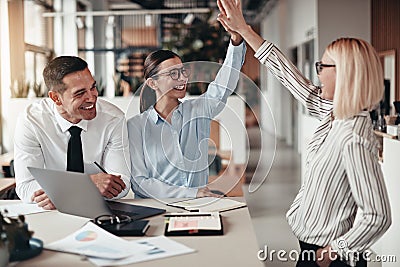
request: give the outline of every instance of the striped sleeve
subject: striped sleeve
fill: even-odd
[[[374,152],[372,143],[356,134],[343,151],[343,161],[352,195],[355,201],[362,212],[361,219],[346,233],[332,242],[331,243],[332,248],[338,251],[341,256],[352,255],[348,252],[361,252],[365,250],[379,238],[389,227],[391,223],[391,214],[389,202],[381,168]],[[347,244],[344,248],[342,244]]]
[[[324,117],[331,111],[333,106],[332,101],[322,99],[318,94],[318,87],[312,84],[312,82],[303,76],[300,72],[283,54],[275,45],[269,42],[265,41],[257,51],[255,57],[263,64],[267,66],[272,73],[293,95],[293,96],[305,106],[310,114],[316,117],[320,120]]]

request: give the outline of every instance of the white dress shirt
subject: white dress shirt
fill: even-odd
[[[23,202],[31,202],[31,198],[34,192],[41,188],[37,182],[28,171],[27,167],[35,167],[59,170],[66,170],[67,160],[67,149],[70,136],[68,130],[73,124],[66,120],[59,114],[53,101],[49,98],[45,98],[28,106],[24,112],[19,116],[16,127],[14,141],[14,160],[16,184],[16,192]],[[96,160],[107,172],[111,174],[121,175],[126,187],[116,198],[120,198],[126,195],[130,187],[130,159],[125,116],[122,111],[112,104],[102,99],[97,99],[96,109],[98,114],[91,120],[81,120],[76,126],[82,128],[81,136],[84,164],[84,172],[88,174],[96,174],[102,172],[93,164]]]
[[[320,119],[320,124],[308,145],[305,175],[305,180],[287,215],[288,222],[297,238],[301,241],[323,247],[330,245],[344,258],[353,256],[350,252],[362,252],[369,248],[388,228],[391,223],[391,215],[387,192],[381,168],[378,161],[377,141],[374,135],[371,120],[367,111],[363,111],[351,118],[342,120],[332,118],[332,102],[321,98],[317,92],[317,87],[299,73],[293,64],[271,43],[265,42],[258,50],[255,55],[290,91],[298,101],[306,107],[310,114]],[[361,212],[360,221],[354,223],[358,207]]]

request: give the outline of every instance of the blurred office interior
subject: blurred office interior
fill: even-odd
[[[138,90],[143,82],[143,62],[148,53],[161,48],[174,50],[186,61],[199,61],[222,62],[230,37],[215,19],[219,11],[215,0],[0,0],[0,87],[1,103],[0,151],[5,176],[9,175],[9,161],[12,157],[15,122],[18,115],[25,106],[41,97],[46,97],[47,91],[43,82],[42,71],[47,62],[56,56],[65,55],[76,55],[85,59],[97,82],[99,95],[117,105],[132,116],[138,113]],[[307,142],[318,124],[266,69],[254,57],[254,51],[248,48],[240,82],[235,94],[228,102],[231,112],[221,114],[212,128],[211,138],[214,147],[220,154],[222,166],[217,173],[233,167],[232,175],[239,178],[239,189],[235,194],[244,196],[247,200],[260,249],[267,245],[272,249],[297,249],[297,243],[285,220],[285,214],[301,185]],[[358,37],[369,41],[380,55],[388,85],[386,100],[388,104],[385,113],[390,116],[396,116],[393,101],[400,101],[400,0],[242,0],[244,15],[249,24],[266,39],[274,43],[297,65],[301,72],[314,82],[318,83],[313,64],[321,58],[326,46],[336,38],[345,36]],[[394,217],[391,229],[373,248],[378,255],[385,247],[385,252],[395,254],[400,261],[400,244],[388,236],[399,236],[400,222],[398,193],[400,189],[400,182],[392,180],[397,173],[389,164],[394,153],[385,152],[385,136],[376,136],[381,140],[383,152],[382,166],[389,189]],[[203,93],[206,88],[205,84],[197,83],[188,87],[188,98]],[[248,186],[252,180],[260,184],[257,190],[249,193]],[[267,266],[290,266],[287,262],[266,262]],[[397,266],[381,263],[371,266]],[[395,143],[395,150],[400,153],[400,145]],[[243,126],[236,126],[237,118]]]

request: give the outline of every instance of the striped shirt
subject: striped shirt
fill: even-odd
[[[363,252],[372,244],[387,230],[391,223],[391,215],[387,192],[377,154],[377,145],[368,111],[363,111],[350,119],[340,120],[333,120],[332,113],[333,106],[332,101],[324,100],[318,95],[316,87],[298,71],[296,67],[271,43],[265,41],[255,54],[261,63],[266,65],[281,83],[308,109],[309,113],[319,119],[320,123],[308,146],[306,162],[305,179],[300,190],[286,216],[294,234],[300,241],[325,247],[330,244],[334,250],[338,251],[339,255],[345,257],[351,252]],[[360,220],[354,223],[358,207],[361,213]]]

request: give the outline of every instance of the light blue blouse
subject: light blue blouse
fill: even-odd
[[[181,103],[173,112],[170,123],[163,119],[152,106],[141,114],[129,119],[127,123],[128,129],[132,169],[131,178],[132,189],[138,197],[164,198],[173,197],[196,197],[198,188],[206,185],[208,180],[208,143],[211,119],[215,117],[224,107],[228,97],[235,89],[239,80],[240,70],[244,60],[246,48],[244,42],[237,46],[229,45],[226,57],[223,65],[218,72],[215,80],[209,84],[207,92],[195,99],[187,100]]]

